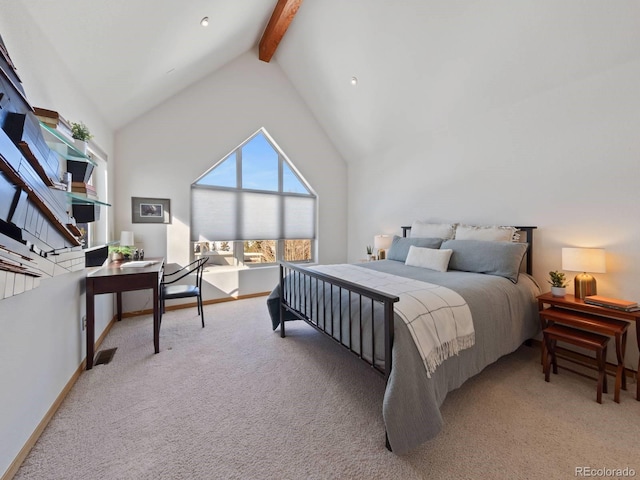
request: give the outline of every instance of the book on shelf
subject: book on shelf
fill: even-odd
[[[55,111],[47,109],[36,107],[32,107],[34,108],[34,112],[37,118],[43,123],[53,128],[57,128],[59,121],[59,113]]]
[[[640,308],[637,302],[625,300],[606,297],[598,295],[594,295],[590,296],[586,296],[583,301],[588,304],[609,308],[625,311],[636,311]]]
[[[90,185],[83,182],[72,182],[71,185],[71,191],[74,192],[81,193],[89,195],[96,195],[96,190],[95,186]]]

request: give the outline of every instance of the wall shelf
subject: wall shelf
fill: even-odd
[[[66,160],[70,160],[78,162],[84,162],[89,163],[95,167],[97,163],[78,149],[74,144],[72,140],[57,130],[41,122],[40,123],[40,127],[42,128],[44,137],[46,142],[50,148]]]
[[[49,148],[66,161],[66,171],[71,173],[73,183],[88,183],[97,164],[93,159],[78,149],[73,140],[60,131],[40,121],[40,125],[46,142]],[[71,208],[73,216],[78,223],[88,223],[96,221],[100,218],[100,207],[105,206],[110,207],[110,204],[77,192],[65,192],[71,204]]]
[[[100,208],[103,206],[111,206],[110,204],[73,192],[66,192],[69,199],[70,198],[73,215],[77,223],[90,223],[100,219]]]
[[[111,206],[111,204],[103,202],[93,198],[85,196],[79,193],[71,192],[66,192],[67,197],[71,200],[72,205],[90,205],[107,206]]]

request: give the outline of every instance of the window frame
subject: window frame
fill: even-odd
[[[251,192],[269,194],[283,197],[294,197],[311,198],[314,202],[313,212],[314,234],[313,238],[301,238],[296,240],[309,240],[311,244],[309,259],[293,261],[289,263],[307,264],[314,263],[317,253],[318,196],[277,144],[263,126],[203,173],[191,185],[191,199],[193,203],[193,189],[209,189],[221,191],[242,192]],[[261,133],[277,156],[278,191],[243,187],[243,148]],[[277,238],[262,238],[253,240],[276,241],[276,260],[272,262],[258,263],[244,262],[244,243],[252,239],[232,240],[221,240],[212,238],[206,240],[212,242],[227,241],[233,244],[233,254],[234,264],[224,268],[257,268],[276,265],[280,261],[284,261],[285,241],[297,239]],[[227,160],[234,155],[236,174],[236,187],[221,186],[202,184],[197,183]],[[298,181],[307,193],[291,192],[284,192],[285,177],[285,165]],[[192,239],[190,240],[191,248],[191,255],[195,256],[195,244],[199,242]],[[284,222],[284,214],[280,221]]]

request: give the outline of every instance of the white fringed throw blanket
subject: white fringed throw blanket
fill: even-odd
[[[473,346],[475,342],[475,333],[470,310],[465,300],[457,293],[445,287],[429,283],[363,268],[348,264],[313,266],[314,270],[390,294],[398,296],[400,300],[394,304],[394,312],[402,318],[410,332],[423,361],[428,377],[447,358],[457,354],[462,350]]]

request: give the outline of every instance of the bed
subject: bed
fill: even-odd
[[[427,228],[419,233],[414,221],[415,236],[409,227],[403,227],[403,237],[396,236],[385,260],[349,265],[304,267],[280,262],[280,281],[267,300],[273,330],[279,327],[282,338],[286,335],[286,321],[303,320],[343,346],[386,378],[383,412],[387,448],[400,455],[410,451],[438,434],[443,425],[440,407],[448,393],[501,357],[514,351],[540,331],[536,298],[541,289],[531,275],[533,232],[536,227],[512,227],[514,241],[495,241],[482,235],[467,237],[462,233],[441,232]],[[417,328],[408,318],[427,322],[454,321],[453,340],[425,351],[416,330],[429,330],[431,323]],[[433,257],[440,259],[448,255],[448,261],[443,264],[433,264]],[[415,311],[426,304],[431,313]],[[451,317],[437,319],[441,313]],[[436,305],[428,306],[434,297]]]

